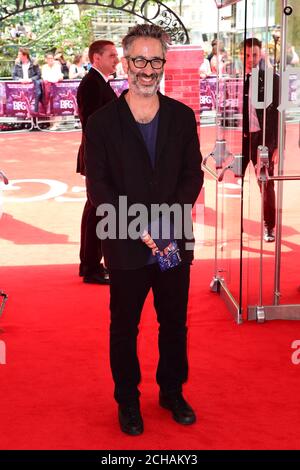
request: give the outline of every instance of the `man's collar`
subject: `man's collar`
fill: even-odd
[[[99,70],[93,66],[91,66],[91,68],[98,72],[107,83],[109,80],[108,76],[106,76]]]

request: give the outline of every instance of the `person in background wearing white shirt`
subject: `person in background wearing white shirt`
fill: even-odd
[[[30,58],[30,54],[29,49],[25,48],[19,48],[18,54],[12,74],[12,79],[25,83],[34,82],[35,98],[35,112],[39,111],[38,110],[39,102],[42,96],[41,79],[41,73],[38,64],[34,64]]]
[[[55,61],[60,65],[61,71],[63,75],[63,79],[69,79],[69,74],[70,62],[66,61],[64,57],[63,52],[57,52],[54,57]]]
[[[63,80],[63,74],[62,74],[60,65],[54,60],[54,57],[52,53],[47,53],[45,57],[46,62],[47,63],[42,66],[42,78],[45,82],[56,83]]]
[[[199,77],[203,79],[212,74],[209,60],[205,58],[204,58],[202,63],[201,64],[199,68]]]
[[[46,113],[50,114],[50,109],[51,87],[50,83],[56,83],[63,80],[63,75],[60,64],[57,61],[56,62],[52,53],[46,53],[45,59],[47,63],[42,66],[42,78],[44,82],[44,92],[45,98],[44,98]],[[62,119],[57,117],[51,120],[55,123],[49,128],[54,131],[58,129],[58,123]]]

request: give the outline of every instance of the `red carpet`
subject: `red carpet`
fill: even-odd
[[[190,376],[184,392],[197,411],[198,421],[193,427],[182,427],[171,420],[169,413],[158,406],[155,370],[157,360],[156,321],[150,298],[146,302],[141,326],[139,348],[142,368],[141,401],[145,425],[144,435],[137,437],[124,436],[119,430],[108,359],[108,332],[109,324],[108,289],[104,286],[84,285],[78,275],[79,226],[83,202],[72,188],[82,185],[81,177],[74,174],[75,160],[80,134],[48,135],[40,133],[0,136],[2,154],[1,167],[11,179],[50,178],[67,185],[63,198],[28,202],[4,201],[5,213],[0,222],[0,288],[8,292],[9,298],[0,322],[0,340],[6,344],[6,364],[1,364],[0,415],[1,449],[298,449],[299,445],[300,408],[298,394],[300,366],[292,363],[292,342],[300,337],[299,322],[269,322],[262,325],[246,322],[239,327],[235,324],[221,299],[208,290],[213,270],[211,238],[197,249],[198,259],[193,266],[189,308],[189,342]],[[30,197],[45,193],[49,188],[43,183],[22,183],[19,190],[4,191],[6,196]],[[296,287],[299,283],[298,256],[290,249],[288,257],[295,302],[298,294]]]

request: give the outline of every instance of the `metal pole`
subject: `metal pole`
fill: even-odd
[[[264,225],[264,202],[265,186],[266,182],[265,181],[261,181],[261,212],[260,241],[260,259],[259,280],[259,306],[263,306],[263,247]]]
[[[243,252],[244,245],[243,241],[244,221],[244,174],[242,175],[241,194],[240,221],[240,255],[239,268],[240,272],[239,291],[239,302],[240,314],[242,314],[243,308],[243,260],[244,250]],[[244,22],[244,49],[243,72],[243,95],[245,92],[246,65],[246,49],[247,27],[247,10],[248,4],[247,0],[245,0],[245,6],[244,15],[245,13]],[[245,124],[245,110],[243,105],[242,130],[242,135],[244,134]],[[243,160],[247,156],[243,155]]]
[[[293,181],[300,180],[300,175],[283,175],[285,176],[280,176],[268,177],[268,182],[269,180],[278,181]]]
[[[266,0],[266,34],[265,45],[266,43],[265,52],[265,57],[264,78],[264,99],[263,120],[263,140],[262,145],[265,146],[266,130],[266,123],[267,125],[266,116],[267,112],[266,107],[266,98],[268,95],[267,91],[268,87],[267,73],[268,65],[269,54],[268,51],[268,40],[269,18],[269,0]]]
[[[261,216],[260,239],[260,254],[259,285],[259,306],[263,306],[263,247],[264,225],[264,201],[266,185],[267,184],[264,180],[261,183]],[[268,36],[269,14],[269,0],[266,0],[266,41],[265,39],[266,47],[265,56],[264,79],[264,98],[263,121],[263,146],[265,146],[266,128],[267,123],[266,118],[267,111],[266,106],[266,102],[268,82],[267,78],[268,62]]]
[[[222,120],[220,114],[220,82],[220,72],[219,63],[220,41],[220,11],[218,8],[217,13],[217,66],[217,76],[216,97],[216,122],[217,130],[216,128],[217,133],[216,135],[218,140],[224,139],[224,130],[222,127]]]
[[[218,196],[219,198],[218,191],[218,180],[216,180],[216,189],[215,208],[215,257],[214,266],[215,278],[219,277],[218,276]]]
[[[281,259],[281,243],[282,239],[281,235],[282,229],[282,213],[283,191],[283,182],[279,180],[277,187],[277,208],[276,212],[277,216],[275,249],[275,262],[274,285],[274,305],[280,305],[280,281]],[[284,12],[284,9],[287,5],[287,0],[282,0],[281,31],[281,44],[280,51],[281,49],[280,64],[280,85],[279,102],[282,103],[282,98],[286,90],[283,90],[283,76],[286,66],[286,46],[287,24],[287,17]],[[279,148],[278,176],[282,176],[284,172],[284,155],[285,141],[284,143],[285,135],[285,112],[284,110],[279,113],[279,137],[278,135]]]

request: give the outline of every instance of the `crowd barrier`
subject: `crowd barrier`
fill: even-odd
[[[218,82],[216,76],[211,76],[200,80],[200,88],[199,92],[200,106],[200,114],[203,126],[207,120],[209,125],[212,122],[207,118],[212,117],[214,123],[215,121],[216,112],[218,112],[220,124],[226,127],[237,127],[241,126],[242,120],[242,107],[243,103],[242,99],[243,95],[243,79],[237,78],[222,77]],[[216,108],[218,102],[218,111]],[[218,94],[219,99],[216,98]]]
[[[75,128],[80,128],[76,96],[80,80],[64,80],[57,83],[41,82],[42,92],[42,98],[37,97],[35,83],[23,83],[16,81],[0,81],[0,128],[5,131],[4,126],[21,125],[29,130],[35,127],[40,130],[48,129],[52,122],[58,122],[59,118],[65,124],[70,123]],[[215,117],[217,101],[219,104],[218,112],[225,126],[239,126],[241,122],[243,87],[243,78],[222,77],[218,82],[216,76],[211,76],[199,81],[199,94],[200,116],[203,120],[208,114]],[[127,79],[113,79],[110,83],[118,96],[128,87]],[[297,85],[297,75],[291,76],[289,82],[289,100],[293,100],[293,96],[296,95]],[[219,93],[219,99],[217,100],[217,93]]]
[[[200,113],[202,125],[205,125],[205,119],[209,116],[213,116],[214,120],[217,112],[219,123],[225,127],[242,127],[243,95],[243,78],[234,77],[234,78],[223,76],[217,81],[217,76],[210,76],[200,81]],[[284,100],[287,103],[293,103],[293,106],[289,106],[289,112],[285,119],[300,121],[299,111],[300,89],[299,72],[289,73],[288,86],[286,92],[286,96]],[[218,103],[218,111],[216,108],[216,103]],[[217,100],[217,94],[219,97]]]
[[[59,117],[77,120],[78,112],[76,96],[80,80],[64,80],[57,83],[42,82],[42,97],[41,101],[37,96],[34,83],[23,83],[16,81],[0,81],[0,123],[7,124],[27,124],[27,130],[35,126],[39,129],[43,130],[43,124],[49,124]],[[216,103],[217,83],[216,76],[200,80],[199,98],[200,108],[200,113],[215,110]],[[222,106],[233,113],[238,111],[237,94],[242,92],[242,80],[231,79],[219,83],[219,93],[227,99],[221,99]],[[127,79],[114,79],[110,83],[118,96],[128,87]]]
[[[54,122],[59,122],[59,116],[64,124],[72,122],[78,129],[78,111],[76,95],[80,80],[65,80],[55,83],[41,81],[41,87],[42,95],[38,96],[35,82],[25,83],[17,81],[4,81],[0,81],[0,122],[3,131],[7,127],[20,126],[30,131],[34,127],[41,130],[45,130]],[[123,90],[128,88],[127,79],[114,79],[110,83],[115,92],[119,96]]]

